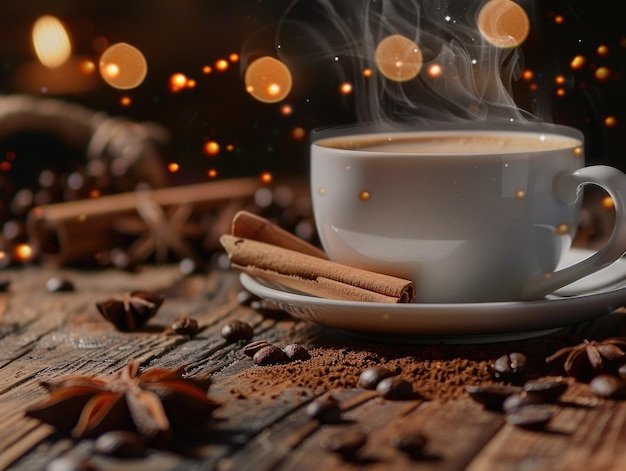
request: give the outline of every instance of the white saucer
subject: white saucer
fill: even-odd
[[[626,303],[626,280],[623,286],[615,287],[615,283],[626,278],[626,260],[621,259],[608,268],[577,282],[576,290],[588,288],[589,292],[566,297],[569,287],[564,288],[558,293],[538,301],[458,304],[384,304],[330,300],[296,292],[275,283],[255,278],[245,274],[240,275],[241,284],[251,292],[278,305],[293,316],[325,326],[340,329],[379,340],[401,342],[424,343],[482,343],[523,339],[544,335],[566,326],[594,319],[611,312]],[[586,257],[590,252],[573,249],[566,264]]]

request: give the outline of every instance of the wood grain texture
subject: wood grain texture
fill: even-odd
[[[10,292],[1,294],[3,310],[0,339],[0,469],[43,470],[51,459],[61,456],[85,457],[97,469],[162,471],[187,469],[315,471],[331,469],[402,470],[599,470],[626,469],[626,402],[596,399],[585,384],[575,384],[554,408],[555,414],[546,431],[529,431],[506,424],[503,414],[487,411],[466,396],[446,402],[429,401],[418,397],[404,401],[384,400],[374,392],[352,387],[321,391],[280,381],[262,387],[254,380],[266,372],[241,352],[242,343],[226,341],[218,334],[222,325],[231,320],[243,320],[253,325],[255,337],[282,346],[292,343],[330,350],[354,340],[339,332],[284,316],[269,316],[238,303],[237,294],[241,288],[236,273],[216,269],[205,275],[183,276],[175,266],[162,266],[131,273],[115,271],[85,272],[30,267],[5,271],[11,279]],[[92,454],[92,440],[73,441],[35,420],[24,418],[23,410],[47,395],[38,382],[72,374],[101,375],[120,370],[130,359],[140,359],[142,366],[171,368],[185,364],[187,375],[213,375],[209,395],[223,404],[203,432],[171,449],[153,449],[141,460],[121,460]],[[155,317],[141,330],[130,333],[119,333],[98,314],[94,302],[135,289],[157,291],[167,299]],[[334,432],[354,426],[366,432],[368,440],[354,460],[348,460],[325,450],[324,443]],[[570,328],[573,336],[626,335],[625,313],[622,309],[596,322]],[[309,417],[305,407],[321,394],[332,394],[341,404],[343,421],[338,424],[323,424]],[[422,457],[411,457],[395,448],[389,440],[396,434],[412,430],[420,431],[429,438]],[[185,316],[195,318],[201,329],[194,337],[164,334],[164,329],[175,320]],[[52,294],[45,289],[46,280],[53,275],[66,277],[76,284],[76,292]],[[413,352],[421,358],[437,352],[437,347],[385,346],[390,358]],[[537,340],[508,345],[484,346],[477,351],[481,358],[510,349],[536,348]],[[363,341],[363,351],[380,347]],[[545,344],[558,344],[558,338],[546,337]]]

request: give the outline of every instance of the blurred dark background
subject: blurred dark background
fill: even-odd
[[[248,53],[275,55],[274,32],[292,2],[284,0],[110,0],[106,2],[25,0],[18,2],[3,1],[0,10],[0,93],[4,95],[28,93],[41,98],[52,97],[142,122],[152,120],[165,126],[171,132],[171,144],[166,153],[166,161],[179,163],[179,170],[170,176],[175,184],[208,179],[210,169],[214,178],[261,174],[306,176],[307,169],[307,137],[313,128],[355,121],[352,101],[357,94],[343,94],[339,91],[342,80],[350,80],[349,74],[343,77],[330,65],[332,58],[317,61],[302,56],[291,64],[302,64],[302,70],[292,69],[294,85],[289,97],[278,104],[259,103],[244,90],[243,75]],[[534,73],[531,80],[521,79],[513,84],[516,100],[523,108],[547,110],[553,121],[581,128],[587,137],[587,159],[590,163],[605,162],[625,169],[626,159],[624,74],[626,70],[626,34],[621,3],[611,0],[521,1],[532,20],[532,34],[523,46],[526,68]],[[37,18],[47,13],[61,19],[71,36],[74,56],[97,62],[104,45],[127,41],[142,51],[148,62],[148,76],[138,88],[119,91],[105,84],[95,72],[92,89],[57,93],[52,89],[27,90],[19,75],[26,64],[35,61],[31,40],[31,28]],[[27,142],[6,139],[0,146],[0,161],[7,152],[34,154],[30,163],[9,175],[14,182],[39,173],[42,166],[59,165],[70,156],[67,150],[43,138],[45,152],[37,148],[37,136],[28,136]],[[170,78],[178,72],[195,81],[195,86],[174,93],[170,88]],[[219,154],[209,157],[202,149],[209,140],[220,144]],[[584,68],[575,70],[569,65],[577,54],[585,58]],[[228,62],[228,69],[218,72],[215,63],[222,58]],[[594,75],[599,67],[607,67],[608,75],[600,79]],[[314,43],[310,45],[311,58],[317,56]],[[286,103],[292,108],[289,114],[283,110]]]

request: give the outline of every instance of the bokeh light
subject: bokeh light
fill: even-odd
[[[402,82],[410,80],[416,77],[421,70],[423,63],[423,57],[421,51],[415,42],[404,36],[397,34],[385,37],[378,45],[375,51],[375,60],[377,67],[382,74],[389,79],[395,81]]]
[[[33,250],[31,246],[25,243],[22,243],[15,246],[14,251],[14,258],[22,262],[26,262],[31,260],[33,256]]]
[[[363,73],[363,76],[367,78],[371,77],[373,74],[372,69],[368,68],[365,68],[362,73]]]
[[[79,71],[85,75],[90,75],[94,73],[96,69],[96,66],[94,62],[90,60],[83,60],[79,65]]]
[[[215,66],[216,70],[223,72],[227,70],[229,66],[229,64],[227,60],[223,59],[220,59],[216,61]]]
[[[291,135],[292,139],[298,141],[302,140],[306,138],[306,131],[303,127],[299,126],[292,128]]]
[[[207,176],[212,179],[217,177],[218,175],[218,173],[216,169],[209,169],[207,172]]]
[[[212,67],[208,65],[204,65],[202,69],[203,74],[207,75],[211,73],[212,71]]]
[[[265,56],[256,60],[250,64],[246,71],[244,79],[247,92],[251,94],[254,98],[262,102],[269,103],[275,103],[281,101],[290,93],[292,85],[292,77],[290,72],[286,65],[280,61],[270,56]]]
[[[530,21],[524,9],[516,3],[510,0],[489,0],[480,10],[477,17],[477,24],[480,32],[487,41],[495,46],[505,48],[517,47],[525,41],[530,31]]]
[[[100,74],[105,82],[114,88],[121,89],[130,89],[135,88],[143,82],[147,74],[147,62],[143,54],[135,47],[126,43],[117,43],[112,45],[104,51],[100,58],[99,65]]]
[[[120,104],[125,107],[127,107],[131,105],[132,103],[132,101],[130,97],[128,96],[124,96],[120,98]]]
[[[615,127],[615,126],[617,123],[615,116],[608,116],[604,119],[604,123],[606,127]]]
[[[281,108],[281,114],[285,116],[288,116],[292,114],[293,113],[293,109],[291,105],[289,104],[284,104]]]
[[[353,90],[353,88],[352,84],[346,82],[340,85],[340,93],[346,95],[350,94]]]
[[[188,84],[188,79],[185,74],[181,73],[175,73],[170,76],[169,83],[169,87],[171,92],[176,93],[186,88]]]
[[[609,79],[611,73],[608,67],[603,66],[596,69],[594,73],[595,78],[600,81],[604,81]]]
[[[179,171],[180,169],[180,168],[179,164],[175,162],[172,162],[168,164],[167,168],[170,173],[175,173]]]
[[[39,61],[45,66],[49,68],[57,68],[63,65],[69,58],[71,54],[71,42],[68,34],[60,20],[53,16],[46,15],[39,18],[35,23],[32,30],[32,38],[34,50]]]
[[[219,154],[220,148],[220,144],[215,141],[209,141],[205,143],[204,148],[204,153],[209,156],[215,156]]]
[[[230,62],[235,63],[237,63],[238,62],[240,58],[239,54],[235,53],[231,53],[229,56],[229,58]]]
[[[576,55],[572,60],[570,63],[570,67],[574,70],[578,70],[583,68],[585,64],[586,60],[584,56],[582,55]]]
[[[272,182],[273,181],[273,177],[271,173],[266,171],[267,172],[262,172],[259,177],[260,181],[265,184],[268,184]]]
[[[608,55],[609,51],[609,50],[608,46],[604,45],[600,45],[599,47],[598,45],[597,51],[596,49],[598,55],[603,56],[604,56]]]
[[[522,72],[522,79],[526,81],[529,81],[533,79],[534,78],[534,74],[532,70],[527,69]]]
[[[432,78],[436,78],[441,76],[443,73],[443,69],[441,65],[437,64],[432,64],[434,65],[429,66],[427,70],[427,75]]]
[[[609,196],[605,196],[602,200],[601,205],[606,209],[614,209],[614,200]]]

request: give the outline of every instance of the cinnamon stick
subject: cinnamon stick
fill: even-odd
[[[46,205],[33,208],[27,217],[27,229],[31,243],[44,262],[56,265],[61,265],[76,261],[100,251],[112,248],[114,236],[113,226],[118,218],[137,216],[137,209],[141,196],[139,192],[128,192],[98,198]],[[165,210],[171,207],[186,205],[192,205],[192,214],[201,214],[219,206],[228,201],[251,199],[260,185],[257,179],[250,178],[241,178],[175,187],[163,188],[149,191],[149,198]]]
[[[247,211],[239,211],[233,219],[232,226],[232,235],[250,239],[271,244],[287,249],[324,259],[328,259],[325,252],[302,239],[275,225],[266,219],[262,217]]]
[[[246,238],[226,234],[221,236],[220,241],[228,254],[233,268],[248,273],[253,276],[278,282],[286,287],[317,296],[331,299],[383,303],[406,303],[415,301],[415,286],[411,281],[350,267],[307,254]]]

